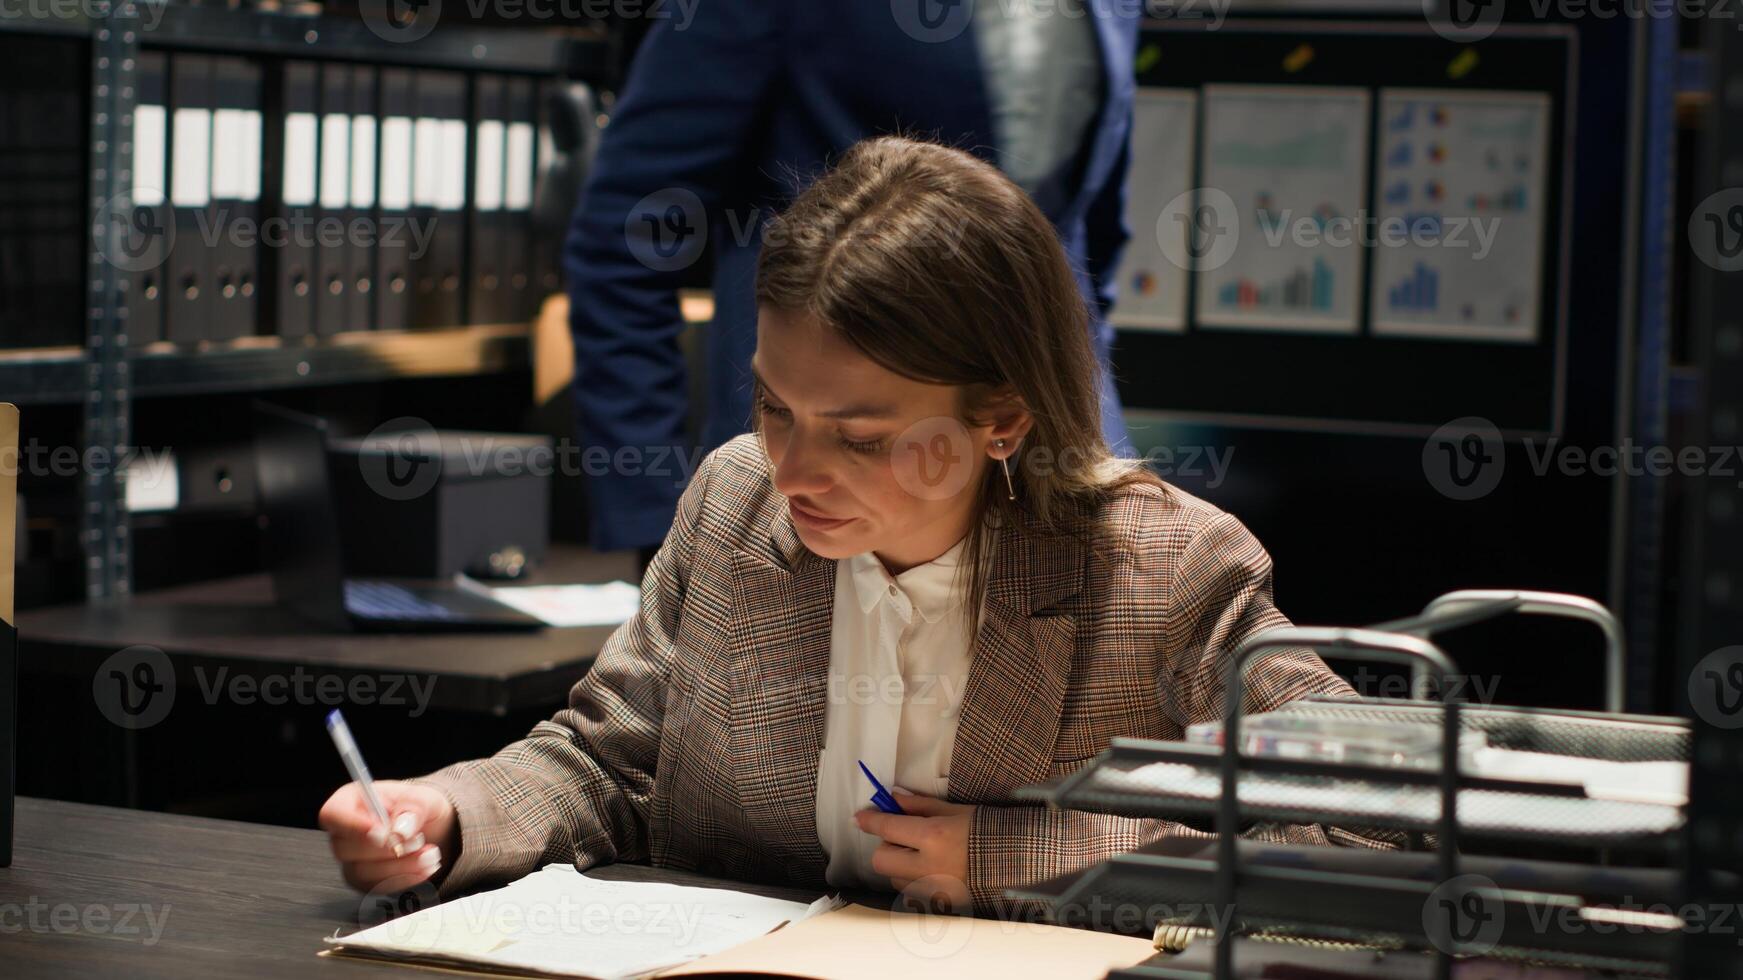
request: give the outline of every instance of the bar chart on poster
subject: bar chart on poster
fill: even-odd
[[[1359,221],[1366,211],[1369,96],[1366,89],[1333,87],[1208,85],[1204,87],[1201,183],[1226,195],[1217,226],[1195,232],[1234,235],[1235,244],[1226,261],[1200,266],[1195,308],[1197,324],[1208,327],[1352,334],[1359,330],[1363,258]]]
[[[1195,126],[1198,95],[1193,89],[1143,88],[1136,93],[1132,126],[1132,175],[1127,188],[1126,217],[1131,236],[1121,260],[1117,281],[1119,300],[1112,316],[1121,328],[1169,331],[1183,331],[1187,326],[1188,264],[1180,260],[1186,253],[1190,220],[1197,214],[1192,189]]]
[[[1375,249],[1371,292],[1372,330],[1376,335],[1414,336],[1450,340],[1532,342],[1538,334],[1545,210],[1550,100],[1546,94],[1384,88],[1380,93],[1377,180],[1379,229],[1398,238],[1395,247]]]

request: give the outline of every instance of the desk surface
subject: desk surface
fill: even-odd
[[[21,798],[14,866],[0,869],[0,955],[7,977],[107,976],[197,978],[337,976],[386,978],[417,976],[401,967],[316,955],[336,928],[355,929],[361,900],[342,881],[321,832]],[[599,877],[722,886],[790,900],[811,902],[818,894],[798,890],[721,881],[687,873],[632,865],[609,865],[588,872]],[[160,927],[153,942],[152,922]]]
[[[22,670],[89,675],[103,659],[129,646],[149,645],[175,657],[196,659],[240,673],[254,670],[279,673],[298,666],[335,674],[387,672],[436,676],[430,707],[497,714],[560,701],[615,628],[611,627],[548,628],[528,633],[333,634],[275,605],[269,578],[261,574],[146,592],[126,599],[22,611],[18,613]],[[635,580],[635,552],[601,553],[578,547],[557,545],[525,584]]]

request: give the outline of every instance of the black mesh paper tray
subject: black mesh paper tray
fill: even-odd
[[[1691,739],[1688,721],[1680,718],[1505,706],[1460,705],[1460,728],[1482,732],[1493,747],[1621,762],[1688,761]],[[1441,722],[1441,705],[1431,701],[1352,699],[1315,695],[1285,704],[1272,713],[1298,717],[1369,722],[1397,722],[1439,726]]]
[[[1382,828],[1411,832],[1434,833],[1440,810],[1440,793],[1434,772],[1348,764],[1243,757],[1239,789],[1242,819]],[[1673,805],[1590,799],[1568,786],[1463,777],[1458,797],[1458,827],[1461,835],[1598,847],[1648,843],[1667,843],[1684,822],[1684,809]],[[1020,798],[1043,801],[1055,807],[1130,816],[1181,819],[1200,824],[1215,815],[1221,796],[1221,747],[1123,738],[1070,777],[1020,791]]]
[[[1238,898],[1241,928],[1277,935],[1419,949],[1432,949],[1427,927],[1434,901],[1457,898],[1431,883],[1366,874],[1250,865],[1241,870]],[[1046,903],[1060,924],[1106,928],[1211,921],[1209,898],[1215,891],[1216,865],[1210,860],[1132,854],[1115,857],[1085,871],[1007,892],[1009,897]],[[1675,955],[1681,931],[1663,925],[1599,928],[1583,924],[1580,900],[1568,896],[1490,888],[1480,895],[1482,921],[1496,923],[1473,936],[1499,956],[1660,973]]]

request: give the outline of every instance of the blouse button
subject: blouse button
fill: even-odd
[[[898,595],[898,590],[896,586],[890,585],[888,588],[888,592],[891,597]]]

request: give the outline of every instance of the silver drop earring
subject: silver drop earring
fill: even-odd
[[[1000,458],[1005,480],[1007,484],[1008,500],[1015,502],[1016,498],[1008,464],[1008,455]],[[1005,440],[999,438],[995,443],[996,447],[1002,450],[1005,445]]]

